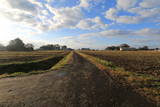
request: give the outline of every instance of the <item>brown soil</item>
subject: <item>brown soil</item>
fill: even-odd
[[[0,79],[0,107],[156,107],[137,94],[126,88],[121,86],[116,83],[108,76],[104,75],[104,73],[98,69],[93,65],[84,59],[80,56],[74,53],[73,56],[73,63],[66,66],[60,70],[50,72],[42,74],[29,76],[25,77],[10,78]]]

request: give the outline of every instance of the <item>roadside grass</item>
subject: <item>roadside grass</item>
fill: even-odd
[[[77,53],[79,54],[86,59],[95,65],[101,70],[106,72],[108,74],[116,81],[120,83],[124,86],[130,86],[134,89],[133,90],[137,92],[141,95],[146,97],[152,101],[153,101],[159,104],[160,102],[160,78],[156,77],[152,75],[145,74],[141,74],[134,72],[129,72],[124,70],[123,68],[114,66],[112,63],[102,59],[86,54],[79,52]]]
[[[52,70],[40,70],[38,71],[32,71],[27,73],[23,72],[17,72],[10,74],[5,73],[5,74],[0,75],[0,80],[1,78],[14,77],[20,77],[32,75],[45,73],[50,71]]]
[[[72,58],[73,54],[73,52],[72,52],[69,54],[61,60],[61,61],[51,68],[51,70],[56,70],[61,68],[65,66],[65,65],[70,63],[73,59],[72,60],[73,56]]]

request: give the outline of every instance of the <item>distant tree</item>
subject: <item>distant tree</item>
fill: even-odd
[[[92,50],[89,48],[81,48],[81,50]]]
[[[110,46],[105,49],[106,50],[119,50],[121,48],[118,46]]]
[[[128,47],[131,47],[127,44],[121,44],[120,47],[130,48]]]
[[[67,46],[63,45],[65,46],[61,46],[61,50],[67,50]]]
[[[33,44],[29,43],[28,43],[25,45],[26,51],[33,51],[34,49],[34,48]]]
[[[47,44],[49,45],[44,45],[40,47],[40,50],[60,50],[60,45],[56,44],[55,45],[51,44]]]
[[[25,51],[25,45],[21,39],[17,38],[15,39],[10,41],[8,47],[7,45],[7,50],[12,51]]]
[[[155,48],[155,50],[159,50],[159,48]]]
[[[53,45],[51,44],[47,44],[49,45],[44,45],[40,47],[40,50],[53,50]]]
[[[55,44],[54,46],[53,44],[54,50],[60,50],[60,45],[59,44]]]
[[[139,50],[149,50],[149,47],[147,46],[142,46],[144,47],[140,47]]]
[[[4,45],[0,44],[0,51],[6,50],[6,47]]]

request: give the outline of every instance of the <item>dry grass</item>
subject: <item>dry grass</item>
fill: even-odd
[[[145,52],[113,52],[99,51],[97,52],[87,51],[84,52],[79,54],[83,56],[83,57],[87,59],[98,67],[99,69],[109,71],[108,73],[117,81],[124,85],[128,85],[132,86],[134,90],[142,95],[147,97],[149,99],[156,102],[156,103],[160,103],[160,79],[158,75],[158,72],[156,75],[145,71],[141,71],[142,73],[134,71],[132,71],[136,69],[130,69],[132,68],[130,67],[127,68],[131,68],[126,71],[124,66],[125,64],[127,67],[127,65],[132,63],[132,61],[138,60],[140,61],[139,63],[137,61],[137,65],[140,63],[141,63],[141,60],[145,63],[150,64],[152,62],[152,58],[154,58],[157,56],[158,59],[159,57],[159,53],[155,52],[147,52],[144,54]],[[118,63],[117,61],[115,65],[114,61],[116,60],[115,57],[116,57],[120,64],[120,66],[116,66],[117,62]],[[145,62],[147,60],[145,59],[143,60],[143,58],[148,57],[146,56],[150,57],[147,59],[151,58],[151,62],[149,61]],[[126,59],[128,59],[127,61],[131,61],[126,64],[128,62],[124,62],[126,61]],[[107,60],[108,56],[110,60],[110,61]],[[140,58],[142,59],[139,59],[137,59],[137,57]],[[103,56],[107,56],[107,58],[105,57]],[[159,65],[156,66],[160,66],[160,63]],[[83,53],[88,53],[86,54]],[[100,56],[102,55],[103,57]],[[154,62],[157,63],[159,62]],[[152,66],[155,64],[151,65]],[[124,65],[122,64],[124,63]],[[142,66],[141,68],[143,68]],[[94,56],[91,56],[92,55]],[[119,60],[120,59],[122,60]]]
[[[160,77],[160,52],[154,51],[83,51],[83,53],[86,53],[90,55],[95,56],[102,59],[109,61],[107,62],[112,62],[112,64],[118,67],[123,67],[125,70],[126,71],[134,72],[142,74],[147,74]]]
[[[65,66],[65,65],[70,63],[73,59],[73,52],[71,52],[71,53],[64,57],[61,61],[51,68],[52,70],[56,70],[61,68]]]
[[[63,54],[67,52],[63,51],[40,51],[24,52],[18,52],[4,51],[0,51],[0,65],[4,64],[17,63],[21,63],[33,61],[43,59],[47,57],[56,55],[59,54]]]
[[[5,53],[9,53],[8,55],[11,56],[16,56],[17,53],[18,55],[17,57],[22,56],[28,58],[28,56],[40,55],[44,55],[46,57],[34,60],[27,60],[29,61],[24,60],[23,62],[19,62],[18,60],[14,62],[6,63],[1,63],[0,66],[0,78],[9,77],[22,76],[34,74],[37,74],[50,71],[49,69],[53,66],[58,62],[65,56],[70,52],[66,51],[36,51],[36,52],[34,51],[33,53],[29,52],[4,52],[4,53],[2,51],[1,55]],[[7,57],[7,55],[6,56],[4,57]]]

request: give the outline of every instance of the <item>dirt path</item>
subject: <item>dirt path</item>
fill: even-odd
[[[72,64],[68,65],[60,70],[37,75],[32,75],[32,76],[12,78],[0,79],[0,107],[154,107],[152,104],[148,103],[142,98],[136,94],[124,88],[119,87],[119,86],[101,71],[98,70],[95,66],[88,62],[80,56],[74,53],[73,58],[74,59]]]

